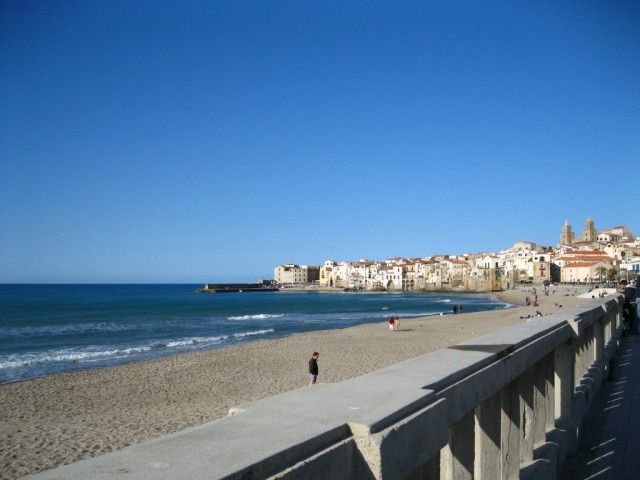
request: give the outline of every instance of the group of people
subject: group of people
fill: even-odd
[[[538,310],[537,309],[535,315],[528,314],[528,315],[518,317],[521,319],[530,319],[532,318],[544,316],[542,312]]]
[[[394,331],[392,330],[396,330],[397,331],[399,327],[399,321],[398,317],[394,316],[390,316],[388,320],[389,330]]]
[[[460,304],[454,304],[453,307],[453,313],[456,314],[461,314],[463,311],[463,306]]]

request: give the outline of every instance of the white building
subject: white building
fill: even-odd
[[[301,266],[294,264],[283,264],[285,265],[280,265],[274,268],[274,278],[277,284],[290,284],[299,285],[308,283],[308,268],[305,266]]]

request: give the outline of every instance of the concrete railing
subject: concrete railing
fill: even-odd
[[[566,456],[576,449],[582,420],[604,378],[608,375],[610,362],[619,345],[622,319],[622,296],[586,308],[566,308],[560,313],[542,317],[343,382],[301,388],[231,409],[229,417],[95,458],[78,462],[30,477],[34,479],[257,479],[261,478],[296,479],[481,479],[556,478]]]

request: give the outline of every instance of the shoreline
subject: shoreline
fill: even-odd
[[[229,408],[296,388],[308,388],[307,361],[311,352],[319,351],[320,383],[338,382],[522,322],[521,316],[533,313],[534,307],[514,307],[471,313],[439,315],[400,320],[400,331],[390,332],[385,321],[340,329],[299,333],[280,338],[259,340],[221,349],[187,353],[90,370],[54,374],[0,385],[0,426],[4,434],[0,442],[0,478],[6,480],[108,452],[226,416]],[[564,303],[589,303],[593,300],[554,296],[541,296],[541,312],[548,313],[556,310],[553,304],[561,297]],[[527,291],[508,291],[506,296],[492,293],[503,302],[513,304],[522,301]]]
[[[225,343],[227,344],[211,345],[206,347],[189,350],[185,349],[174,351],[160,351],[152,349],[151,354],[145,355],[126,356],[118,357],[92,365],[79,362],[75,362],[75,368],[61,369],[13,379],[0,381],[0,386],[20,382],[67,373],[84,372],[122,366],[126,364],[150,361],[197,352],[207,352],[237,346],[239,343]],[[308,290],[304,289],[287,291],[283,293],[322,293],[356,295],[384,294],[394,296],[404,296],[410,293],[414,293],[418,296],[423,295],[446,295],[484,298],[496,304],[496,310],[500,308],[501,301],[492,293],[436,292],[376,291],[345,291],[341,289],[327,290],[320,286],[320,290]],[[261,338],[274,340],[301,333],[309,332],[310,330],[293,331],[281,332]],[[353,323],[333,327],[335,330],[374,323],[370,320],[360,320],[364,323]],[[437,315],[449,315],[453,313],[449,310],[420,315],[425,317]],[[253,338],[252,335],[258,332],[251,331],[245,341],[249,342],[260,341],[260,337]],[[410,319],[420,318],[417,316],[405,317]],[[113,349],[124,348],[116,345]],[[455,302],[449,304],[442,304],[452,306]],[[374,312],[368,312],[374,317]],[[281,292],[274,292],[275,296]],[[503,307],[513,306],[510,304]]]

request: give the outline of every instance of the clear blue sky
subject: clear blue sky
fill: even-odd
[[[380,258],[503,249],[520,238],[555,245],[565,218],[579,231],[589,215],[599,229],[625,223],[639,235],[638,203],[640,136],[640,4],[636,2],[328,2],[272,1],[256,2],[32,1],[0,2],[0,282],[199,282],[269,278],[275,265],[288,262],[317,264],[329,259]]]

